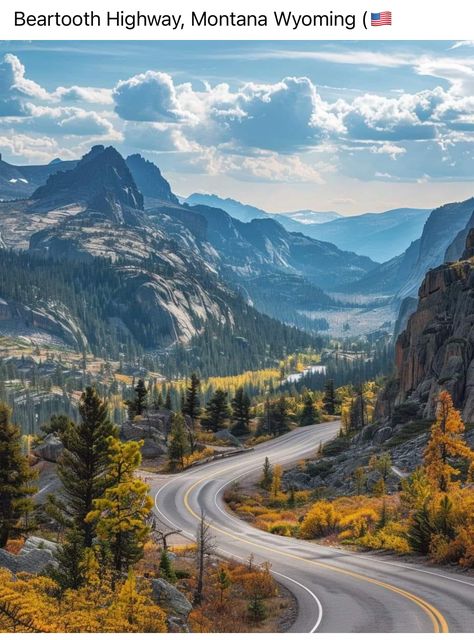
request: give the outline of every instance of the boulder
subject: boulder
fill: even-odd
[[[44,572],[47,568],[56,564],[54,553],[58,547],[58,545],[49,541],[36,537],[29,537],[18,555],[12,554],[3,549],[0,549],[0,566],[5,568],[16,574],[23,572],[34,574],[39,574]]]
[[[392,434],[392,428],[389,426],[384,426],[376,430],[372,438],[372,442],[377,445],[381,444],[390,438]]]
[[[227,429],[223,429],[218,431],[214,434],[216,438],[222,441],[230,444],[237,447],[242,447],[242,443]]]
[[[64,448],[59,438],[53,434],[49,434],[44,440],[43,443],[34,449],[34,454],[38,457],[44,460],[51,462],[57,462],[58,459]]]
[[[168,582],[161,578],[151,580],[152,590],[152,597],[154,601],[168,611],[170,611],[180,618],[187,618],[192,609],[192,605],[189,601],[178,589]]]

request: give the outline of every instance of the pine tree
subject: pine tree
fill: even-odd
[[[230,416],[228,401],[227,399],[228,395],[224,390],[217,389],[212,396],[206,406],[205,414],[202,423],[205,427],[210,429],[215,432],[226,428],[228,420]]]
[[[165,399],[164,408],[168,410],[172,410],[172,401],[171,396],[170,389],[168,389],[166,395]]]
[[[265,605],[262,597],[257,593],[253,593],[249,603],[248,608],[249,615],[252,621],[256,622],[260,622],[266,619],[267,613]]]
[[[303,404],[303,408],[300,417],[300,425],[302,426],[311,425],[315,423],[316,419],[316,412],[312,397],[309,393],[306,393],[304,397]]]
[[[431,430],[431,436],[424,453],[424,465],[428,478],[437,489],[443,492],[448,491],[453,482],[455,477],[459,475],[459,470],[454,468],[450,463],[451,459],[456,458],[470,462],[470,473],[474,472],[474,453],[465,442],[463,437],[465,429],[460,413],[454,407],[452,399],[448,392],[442,391],[439,397],[436,421]]]
[[[129,418],[132,419],[137,415],[141,416],[145,410],[147,406],[147,399],[148,391],[146,387],[143,379],[139,379],[137,383],[134,387],[134,396],[132,400],[126,401],[126,404],[128,407]]]
[[[272,467],[268,458],[269,457],[265,457],[262,473],[261,485],[263,489],[269,490],[271,486],[273,477],[273,472]]]
[[[167,550],[163,549],[161,553],[159,566],[160,572],[160,576],[172,584],[176,582],[177,578],[171,560],[170,556]]]
[[[110,550],[113,560],[113,568],[119,573],[128,569],[142,557],[144,545],[149,533],[147,519],[154,502],[148,494],[148,485],[134,475],[141,462],[140,449],[144,442],[131,441],[123,443],[116,439],[112,439],[110,446],[111,450],[110,465],[107,477],[108,484],[103,497],[93,500],[93,508],[86,518],[86,523],[95,523],[98,538]]]
[[[182,413],[185,415],[189,416],[191,423],[190,427],[189,438],[191,453],[194,453],[196,444],[195,441],[195,437],[196,423],[201,413],[200,406],[200,388],[201,384],[199,379],[195,373],[193,373],[183,402]]]
[[[334,415],[336,412],[336,406],[337,402],[333,379],[328,379],[325,384],[324,390],[323,403],[323,408],[325,412],[329,415]]]
[[[232,433],[237,436],[245,435],[250,433],[250,410],[251,402],[247,393],[245,392],[243,387],[239,387],[236,391],[234,397],[231,402],[232,408],[232,421],[233,419]]]
[[[60,545],[55,553],[56,566],[52,567],[48,572],[50,575],[60,587],[62,591],[69,589],[77,589],[83,584],[84,578],[83,568],[84,556],[83,532],[73,528],[67,531],[64,543]]]
[[[217,585],[219,589],[220,595],[220,606],[224,605],[223,604],[224,594],[227,589],[231,586],[231,580],[229,574],[226,570],[224,566],[220,566],[217,576]]]
[[[273,435],[278,436],[283,434],[289,431],[289,427],[288,406],[287,402],[286,397],[282,395],[278,400],[272,407],[271,416],[271,428]]]
[[[0,548],[4,547],[12,533],[18,533],[26,528],[20,524],[20,519],[31,511],[32,507],[31,494],[35,492],[31,484],[36,475],[30,470],[27,458],[22,454],[21,445],[21,435],[19,427],[10,422],[11,411],[7,405],[0,403]]]
[[[61,438],[64,446],[64,450],[58,462],[57,469],[58,475],[61,481],[65,501],[64,507],[72,525],[82,532],[85,546],[90,547],[93,541],[94,527],[92,523],[86,521],[87,514],[91,511],[94,500],[102,496],[109,481],[107,475],[110,463],[110,437],[116,435],[116,430],[108,417],[108,408],[106,403],[100,399],[95,389],[87,387],[81,398],[79,409],[81,422],[73,428],[64,433]]]
[[[407,534],[407,538],[411,549],[419,553],[426,554],[428,553],[430,548],[431,538],[435,530],[432,523],[428,501],[425,501],[423,505],[414,513]]]
[[[189,442],[186,434],[184,417],[178,413],[174,413],[171,417],[171,425],[168,448],[168,457],[172,467],[176,468],[177,467],[184,468],[184,460],[189,451]]]
[[[46,435],[53,434],[59,437],[69,429],[74,428],[74,422],[68,416],[64,415],[55,415],[53,414],[48,422],[41,427],[41,431]]]
[[[200,414],[200,388],[201,384],[198,376],[194,373],[192,373],[189,386],[187,388],[183,408],[183,414],[188,415],[191,420],[193,429],[195,427],[195,423],[198,419]]]

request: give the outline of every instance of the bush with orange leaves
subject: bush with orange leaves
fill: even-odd
[[[256,565],[250,557],[248,564],[239,564],[232,561],[218,566],[212,574],[205,591],[203,604],[192,611],[189,617],[189,623],[191,631],[200,633],[213,632],[227,633],[232,632],[243,632],[251,630],[255,625],[248,615],[248,603],[257,598],[263,601],[270,600],[278,595],[278,586],[270,572],[270,564]]]

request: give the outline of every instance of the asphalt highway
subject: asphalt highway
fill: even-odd
[[[269,561],[276,579],[286,586],[297,599],[298,613],[290,632],[472,632],[474,628],[474,577],[425,565],[378,557],[370,553],[357,553],[263,532],[242,521],[226,509],[222,495],[228,486],[244,476],[259,475],[266,455],[272,464],[289,464],[315,454],[320,442],[331,440],[341,427],[338,421],[297,429],[279,438],[259,445],[252,451],[199,466],[151,485],[156,510],[160,518],[172,528],[179,528],[186,537],[194,538],[202,509],[212,528],[218,550],[224,556],[245,560],[253,553],[256,562]]]

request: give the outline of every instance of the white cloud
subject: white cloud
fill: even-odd
[[[11,155],[16,156],[31,162],[45,163],[50,161],[54,157],[60,156],[65,159],[76,157],[73,151],[72,155],[70,150],[62,148],[54,138],[44,136],[40,137],[36,136],[30,136],[23,134],[19,134],[13,130],[0,131],[0,147],[7,150]]]
[[[85,110],[77,107],[53,107],[29,104],[28,109],[29,115],[15,121],[16,128],[27,132],[34,131],[50,134],[82,136],[93,136],[106,137],[110,139],[120,139],[111,122],[104,116],[94,111]]]
[[[84,87],[75,85],[68,87],[58,87],[53,94],[53,97],[58,100],[67,101],[75,101],[93,104],[109,105],[113,105],[114,103],[112,90],[104,88]]]
[[[157,122],[174,122],[188,119],[190,114],[182,110],[177,98],[174,84],[170,74],[153,71],[148,71],[119,82],[116,86],[113,93],[115,101],[117,114],[124,120]]]
[[[35,82],[25,77],[25,68],[16,55],[6,54],[0,64],[0,117],[19,116],[27,114],[28,110],[25,100],[31,98],[41,100],[49,100],[50,96],[47,91]]]

